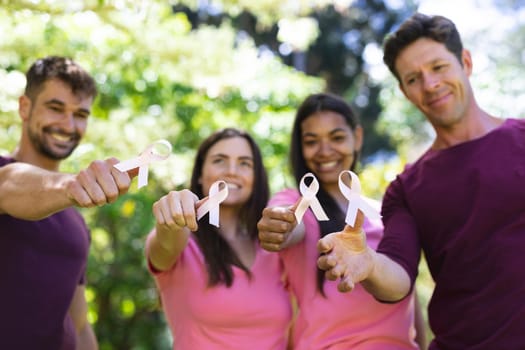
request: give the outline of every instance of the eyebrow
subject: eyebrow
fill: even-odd
[[[332,135],[339,132],[344,132],[348,131],[343,128],[338,127],[330,131],[329,134]],[[301,136],[305,137],[310,136],[314,137],[318,135],[317,134],[310,132],[306,132]]]
[[[432,66],[444,61],[447,62],[444,58],[436,58],[425,64],[425,65],[429,65]],[[419,69],[414,71],[410,71],[401,77],[404,78],[414,75],[419,75],[420,73]]]
[[[57,104],[63,107],[65,107],[65,103],[59,99],[53,98],[49,100],[44,102],[44,105],[48,106],[50,105]],[[84,108],[79,108],[75,111],[80,112],[81,112],[88,115],[92,112],[88,109]]]
[[[210,157],[215,158],[230,158],[230,156],[226,154],[222,153],[216,153],[218,154],[214,154],[210,155]],[[251,156],[241,156],[237,158],[241,160],[248,160],[253,161],[253,157]]]

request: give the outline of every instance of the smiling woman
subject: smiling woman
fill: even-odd
[[[266,349],[286,349],[291,312],[290,298],[282,280],[282,265],[278,256],[263,250],[258,244],[256,224],[268,199],[269,192],[266,174],[259,149],[251,136],[242,130],[228,128],[215,132],[202,142],[197,153],[192,174],[190,190],[172,191],[158,200],[153,207],[157,227],[148,235],[146,252],[149,268],[154,277],[162,299],[163,308],[174,338],[173,347],[177,349],[231,349],[235,348]],[[212,185],[217,181],[224,181],[228,187],[228,197],[220,204],[218,228],[206,221],[207,215],[197,224],[197,211],[208,198]]]
[[[258,225],[260,242],[264,248],[273,251],[278,251],[283,260],[285,272],[289,280],[290,288],[297,301],[298,311],[292,331],[293,348],[301,350],[328,348],[349,349],[417,349],[416,335],[422,348],[425,341],[422,324],[414,322],[418,305],[414,293],[397,304],[381,304],[363,289],[362,285],[357,285],[350,296],[340,293],[337,288],[337,282],[325,280],[324,272],[317,268],[318,251],[317,244],[320,238],[332,232],[340,232],[345,226],[345,214],[348,201],[339,188],[338,179],[342,171],[355,170],[363,139],[363,133],[358,118],[347,103],[338,96],[322,93],[309,95],[298,108],[293,126],[290,153],[291,166],[298,186],[304,174],[313,173],[319,180],[318,200],[329,217],[328,221],[317,219],[311,210],[306,211],[300,223],[295,220],[295,210],[301,197],[297,189],[285,189],[277,193],[270,201]],[[376,248],[383,234],[382,221],[366,219],[363,224],[367,242],[372,248]]]

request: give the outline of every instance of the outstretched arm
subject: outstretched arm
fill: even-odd
[[[404,269],[398,264],[386,256],[375,251],[366,245],[366,234],[362,229],[364,214],[359,210],[354,227],[346,225],[343,231],[331,233],[318,241],[318,251],[324,254],[318,260],[319,269],[325,270],[326,278],[330,280],[340,279],[338,286],[339,291],[344,292],[352,291],[356,283],[361,283],[366,290],[379,300],[388,301],[398,301],[407,295],[410,290],[410,278]]]
[[[119,161],[113,158],[104,161],[98,160],[93,162],[85,169],[75,175],[49,171],[26,163],[18,162],[0,167],[0,214],[7,214],[24,220],[39,220],[70,206],[91,207],[114,202],[118,196],[127,192],[129,188],[131,180],[130,174],[117,170],[112,166]]]
[[[206,199],[199,201],[197,196],[192,192],[188,190],[172,191],[155,202],[153,206],[153,211],[156,221],[156,226],[152,233],[152,237],[147,249],[147,256],[154,267],[160,271],[165,271],[171,268],[176,261],[187,244],[191,231],[196,231],[198,227],[197,222],[197,209]]]

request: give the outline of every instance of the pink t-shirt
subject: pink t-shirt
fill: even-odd
[[[283,270],[278,254],[267,252],[258,247],[255,260],[251,269],[252,276],[250,280],[244,271],[234,266],[234,281],[230,289],[223,284],[207,287],[208,276],[203,255],[195,240],[191,238],[173,268],[164,272],[152,272],[161,295],[163,309],[174,338],[173,349],[182,350],[221,350],[243,349],[258,350],[286,350],[288,338],[287,337],[292,315],[290,296],[285,287],[282,276]]]
[[[296,245],[282,251],[281,253],[291,290],[296,297],[299,310],[292,334],[294,349],[304,350],[321,349],[350,349],[369,350],[386,349],[390,350],[407,349],[419,349],[415,342],[414,313],[414,297],[408,297],[399,303],[391,304],[381,303],[375,300],[359,283],[351,293],[342,293],[337,290],[337,281],[325,280],[324,287],[326,298],[317,291],[316,266],[318,256],[317,243],[320,237],[320,226],[309,208],[303,218],[306,229],[305,239]],[[367,234],[367,244],[375,250],[384,231],[381,222],[372,222],[366,219],[363,228]],[[298,200],[299,194],[296,190],[288,189],[276,194],[270,201],[270,206],[291,205]]]

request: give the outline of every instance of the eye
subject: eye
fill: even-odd
[[[344,142],[346,139],[346,135],[344,134],[338,134],[340,135],[335,135],[332,137],[332,141],[340,143],[340,142]]]
[[[63,108],[59,106],[52,105],[48,105],[48,109],[49,109],[54,112],[58,112],[59,113],[63,111]]]
[[[317,142],[317,140],[313,139],[303,139],[302,143],[303,143],[304,146],[314,146]]]
[[[411,77],[407,79],[406,78],[405,84],[407,85],[411,85],[415,83],[416,81],[416,77]]]
[[[213,159],[212,160],[212,164],[220,164],[224,163],[224,159],[222,158],[215,158]]]
[[[240,165],[243,167],[249,168],[253,168],[253,162],[248,160],[244,160],[240,162]]]
[[[82,112],[77,112],[75,114],[74,112],[74,116],[77,118],[82,119],[87,119],[89,115],[89,114]]]

